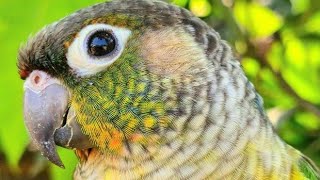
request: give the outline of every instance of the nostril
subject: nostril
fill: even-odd
[[[48,83],[48,75],[44,72],[38,71],[36,70],[34,71],[29,75],[29,79],[27,79],[27,85],[29,81],[30,84],[28,85],[27,86],[35,91],[41,91],[46,88],[49,84]]]
[[[40,80],[40,76],[38,75],[37,74],[34,78],[34,82],[35,84],[39,84]]]
[[[36,71],[32,73],[30,79],[31,77],[31,83],[32,83],[34,87],[42,87],[46,82],[45,83],[46,79],[46,74],[43,73],[39,71]]]
[[[35,92],[39,92],[43,90],[49,86],[53,84],[60,84],[59,80],[53,78],[48,74],[45,72],[38,70],[34,70],[29,76],[26,80],[24,87],[27,88],[31,89]]]

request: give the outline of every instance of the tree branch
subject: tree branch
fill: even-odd
[[[272,44],[275,40],[274,38],[269,38],[271,39],[265,39],[265,41],[258,41],[254,43],[250,41],[246,43],[250,46],[249,49],[254,49],[248,53],[250,54],[250,55],[258,60],[262,66],[268,68],[275,76],[280,84],[280,85],[285,92],[292,96],[299,106],[311,112],[315,115],[320,118],[320,110],[317,106],[310,102],[304,99],[299,95],[295,92],[295,91],[286,81],[281,73],[273,69],[271,65],[267,59],[266,56],[270,49]],[[280,39],[279,42],[282,44]]]

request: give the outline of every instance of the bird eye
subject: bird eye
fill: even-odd
[[[115,50],[116,46],[116,41],[112,33],[107,31],[97,31],[89,37],[88,44],[88,52],[90,55],[99,57],[107,55],[111,53]]]
[[[78,32],[76,37],[73,40],[68,48],[66,55],[69,67],[79,76],[88,76],[93,75],[99,72],[104,70],[119,58],[124,50],[128,39],[131,34],[130,30],[125,28],[112,26],[107,24],[93,24],[85,27]]]

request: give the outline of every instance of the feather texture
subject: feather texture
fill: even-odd
[[[282,141],[275,132],[264,111],[262,99],[244,74],[230,47],[213,29],[184,9],[161,2],[141,0],[139,1],[117,1],[99,4],[80,11],[44,29],[20,51],[19,66],[21,72],[29,72],[35,69],[40,69],[46,71],[53,76],[61,79],[72,95],[70,106],[76,111],[76,118],[84,133],[88,136],[96,148],[85,150],[75,150],[80,160],[74,175],[74,179],[319,179],[319,172],[311,162],[299,152]],[[67,63],[66,52],[83,27],[97,23],[103,23],[116,27],[123,27],[130,30],[131,34],[121,55],[115,62],[102,71],[87,77],[79,77]]]

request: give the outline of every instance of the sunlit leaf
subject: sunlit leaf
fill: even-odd
[[[242,59],[242,64],[247,75],[251,76],[252,77],[256,77],[260,69],[260,66],[258,62],[256,62],[258,61],[252,58],[246,57]]]
[[[297,38],[291,37],[292,38],[287,38],[287,40],[285,42],[286,49],[285,52],[285,57],[287,62],[290,63],[290,66],[295,67],[295,68],[300,70],[306,67],[307,63],[306,64],[307,58],[307,54],[305,46],[301,40]]]
[[[320,93],[320,87],[315,85],[314,83],[310,77],[310,76],[307,71],[299,71],[289,68],[285,69],[283,69],[282,72],[284,78],[291,86],[296,92],[299,95],[303,98],[313,103],[320,103],[320,96],[319,91]]]
[[[296,92],[298,95],[307,100],[314,103],[320,103],[320,87],[318,84],[320,83],[319,77],[320,73],[316,70],[320,60],[318,51],[320,51],[315,48],[319,47],[318,43],[312,41],[310,42],[306,40],[296,37],[292,31],[287,30],[282,33],[281,37],[283,40],[285,48],[285,56],[283,60],[284,64],[281,68],[281,72],[285,79]],[[314,70],[311,69],[314,68]]]
[[[282,20],[281,16],[280,16],[271,10],[257,3],[248,3],[241,1],[237,1],[237,3],[235,4],[233,13],[236,20],[239,25],[243,28],[252,36],[257,38],[260,37],[264,37],[269,36],[275,32],[280,29],[283,24],[283,20]]]
[[[309,18],[305,24],[305,28],[307,32],[311,33],[315,33],[320,34],[320,12],[319,12],[315,14],[310,18]]]
[[[315,130],[320,129],[320,122],[319,118],[314,115],[315,114],[309,113],[301,113],[297,114],[295,119],[297,123],[298,123],[302,126],[309,130]]]
[[[172,3],[182,7],[185,7],[188,1],[189,0],[172,0]]]
[[[195,15],[199,17],[204,17],[208,16],[211,12],[212,9],[210,3],[206,0],[190,0],[189,7],[192,13]]]
[[[243,54],[247,51],[248,48],[246,42],[238,40],[238,41],[235,42],[235,47],[238,53]]]
[[[291,8],[293,14],[299,14],[304,12],[309,8],[310,4],[310,0],[290,0],[292,6],[292,10]]]
[[[284,51],[284,50],[281,44],[276,42],[274,43],[273,43],[271,48],[267,55],[267,59],[270,64],[271,65],[273,70],[278,71],[280,71],[280,68],[283,67],[284,55],[283,57]]]
[[[308,59],[310,64],[308,65],[314,68],[315,70],[320,68],[320,40],[316,40],[318,41],[311,41],[309,42],[307,47],[308,51]],[[320,72],[318,72],[318,75],[320,75]]]

